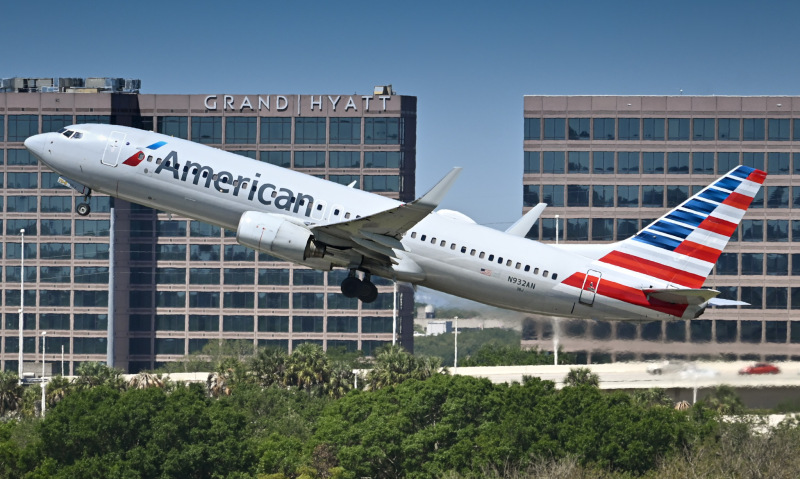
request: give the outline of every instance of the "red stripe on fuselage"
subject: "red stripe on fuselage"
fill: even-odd
[[[618,266],[622,268],[640,273],[691,288],[700,288],[705,281],[704,277],[675,268],[650,260],[619,251],[613,251],[599,260],[599,261]]]
[[[698,228],[712,232],[730,238],[735,230],[736,230],[737,224],[713,216],[709,216],[701,222]]]
[[[596,294],[630,304],[678,317],[682,317],[688,305],[681,305],[669,303],[655,299],[648,299],[643,290],[607,280],[603,279],[598,286]],[[585,274],[581,273],[574,273],[562,282],[563,284],[574,287],[580,290],[583,285]]]
[[[674,252],[698,259],[704,261],[711,263],[716,263],[722,251],[720,250],[687,240],[684,240],[674,251]]]
[[[124,161],[123,164],[131,166],[138,166],[144,158],[144,156],[141,151],[136,153]]]

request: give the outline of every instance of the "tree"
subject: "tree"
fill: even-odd
[[[673,407],[673,399],[668,395],[664,389],[660,388],[651,388],[644,390],[636,390],[632,395],[634,403],[643,406],[656,406]]]
[[[720,385],[712,389],[710,394],[701,401],[706,405],[719,413],[726,415],[739,413],[744,409],[744,405],[741,399],[734,389],[734,388],[728,385]]]
[[[409,379],[425,379],[436,374],[440,366],[440,358],[430,357],[418,358],[407,352],[401,345],[387,345],[380,349],[376,355],[373,368],[366,374],[367,389],[376,390],[387,386],[399,384]]]
[[[51,408],[53,407],[65,398],[71,391],[74,387],[72,381],[59,375],[52,378],[46,385],[46,396],[47,406]]]
[[[328,382],[330,378],[330,369],[327,356],[321,346],[313,343],[303,343],[296,347],[286,361],[286,366],[284,379],[284,383],[288,386],[294,386],[301,390],[311,393],[315,391],[319,393],[323,392],[325,386]]]
[[[591,371],[591,369],[586,367],[581,367],[577,368],[571,368],[569,372],[564,379],[564,386],[568,387],[583,386],[599,387],[599,376]]]
[[[0,418],[9,412],[18,410],[22,406],[23,388],[19,382],[19,378],[17,374],[11,371],[0,371]]]
[[[88,362],[82,364],[77,368],[76,372],[78,376],[75,383],[78,389],[84,389],[104,385],[108,386],[114,389],[121,389],[123,385],[123,380],[121,376],[121,372],[104,364],[96,362]]]
[[[283,349],[275,348],[261,348],[257,353],[248,363],[251,376],[255,382],[263,387],[267,387],[276,384],[282,384],[284,380],[285,370],[287,359],[287,354]]]

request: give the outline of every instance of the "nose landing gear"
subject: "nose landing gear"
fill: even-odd
[[[341,286],[341,290],[343,295],[349,298],[356,297],[364,303],[370,303],[376,301],[378,294],[377,288],[370,280],[370,274],[365,272],[363,281],[355,276],[356,269],[351,269],[349,276],[342,281]]]
[[[76,207],[76,211],[78,215],[83,216],[87,216],[91,211],[90,205],[86,202],[82,203],[79,203]]]

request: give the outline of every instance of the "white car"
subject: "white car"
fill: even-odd
[[[681,371],[686,369],[688,365],[684,362],[680,361],[665,361],[653,364],[647,367],[647,371],[648,373],[657,375],[673,373]]]
[[[720,372],[712,369],[708,369],[698,368],[694,365],[687,365],[689,366],[680,372],[681,378],[688,379],[708,378],[712,378],[720,375]]]

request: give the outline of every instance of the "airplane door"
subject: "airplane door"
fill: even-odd
[[[102,164],[110,166],[117,166],[122,144],[127,134],[120,132],[112,132],[108,139],[108,141],[101,160]]]
[[[602,273],[595,270],[588,270],[584,279],[579,298],[580,303],[592,306],[598,289],[602,274]]]

